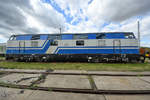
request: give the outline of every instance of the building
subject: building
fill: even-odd
[[[0,55],[3,56],[5,55],[6,51],[6,43],[0,43]]]

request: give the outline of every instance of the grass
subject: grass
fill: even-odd
[[[62,70],[88,70],[105,71],[150,71],[150,63],[129,63],[125,64],[121,63],[78,63],[80,62],[76,63],[70,63],[66,62],[62,63],[58,62],[51,62],[47,63],[37,62],[11,62],[4,61],[0,62],[0,67],[3,68],[7,68],[16,69],[14,68],[21,69],[45,69]]]
[[[1,57],[0,55],[0,60],[3,61],[5,60],[5,57]]]

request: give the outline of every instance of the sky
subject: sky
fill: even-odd
[[[50,33],[50,34],[59,32],[61,27],[62,32],[72,33],[76,33],[99,32],[133,32],[137,37],[137,21],[140,21],[141,44],[141,46],[143,46],[150,47],[150,0],[0,0],[0,43],[6,42],[12,34],[29,34]]]

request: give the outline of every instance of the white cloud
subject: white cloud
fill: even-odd
[[[40,29],[40,32],[58,32],[58,31],[60,27],[63,28],[64,28],[64,26],[65,20],[63,16],[52,8],[51,5],[47,4],[48,3],[43,3],[40,1],[36,0],[32,0],[31,3],[33,7],[34,13],[32,14],[31,15],[32,18],[30,19],[29,17],[29,20],[36,22],[34,24],[33,22],[33,27],[35,24],[35,27]]]
[[[88,7],[87,14],[88,15],[91,17],[95,17],[95,13],[101,20],[101,18],[109,21],[119,21],[117,22],[123,21],[131,17],[135,16],[144,15],[150,12],[150,8],[149,4],[150,6],[150,1],[148,0],[94,0],[90,6]]]
[[[68,32],[79,33],[83,33],[94,32],[98,32],[98,28],[94,26],[93,25],[91,22],[92,21],[86,21],[88,22],[84,22],[80,23],[76,26],[68,24],[65,26],[69,27],[69,30],[65,31]]]
[[[46,3],[44,3],[40,0],[25,0],[21,2],[17,0],[1,0],[0,3],[0,20],[1,18],[0,27],[0,32],[1,32],[0,36],[2,39],[2,41],[6,41],[11,34],[16,33],[20,34],[25,33],[46,33],[59,32],[59,28],[61,27],[62,28],[64,32],[79,32],[77,33],[86,32],[96,32],[105,31],[109,32],[116,31],[122,31],[126,32],[127,31],[134,32],[137,37],[137,19],[139,15],[143,18],[141,20],[140,18],[141,26],[141,40],[143,41],[140,43],[144,46],[150,46],[147,41],[149,41],[150,35],[150,5],[150,0],[95,0],[90,4],[87,3],[91,0],[52,0],[52,2],[54,2],[64,11],[67,16],[72,17],[73,17],[73,20],[69,23],[64,19],[66,19],[63,15],[63,14],[57,11],[50,4]],[[75,22],[79,24],[73,25],[71,24]],[[89,20],[84,20],[87,18]],[[79,23],[77,21],[80,19]]]
[[[71,16],[76,16],[74,15],[79,14],[80,10],[80,9],[84,9],[83,10],[87,8],[88,6],[88,1],[90,0],[55,0],[58,5],[59,3],[60,8],[64,10],[68,10],[67,9],[69,6]]]
[[[0,27],[0,36],[4,41],[2,42],[6,42],[8,38],[11,35],[15,33],[16,34],[30,34],[43,33],[50,32],[50,33],[54,32],[58,32],[60,25],[63,29],[64,27],[65,20],[63,16],[52,8],[51,5],[50,5],[46,3],[42,3],[42,1],[40,0],[27,0],[23,1],[17,0],[1,0],[0,3],[0,20],[1,18]],[[4,38],[5,36],[5,40]]]

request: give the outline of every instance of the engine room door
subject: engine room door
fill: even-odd
[[[121,41],[119,40],[113,40],[113,49],[115,54],[120,54],[121,52]]]
[[[20,41],[19,44],[19,54],[23,54],[25,51],[25,41]]]
[[[105,40],[98,40],[98,46],[105,46]]]

